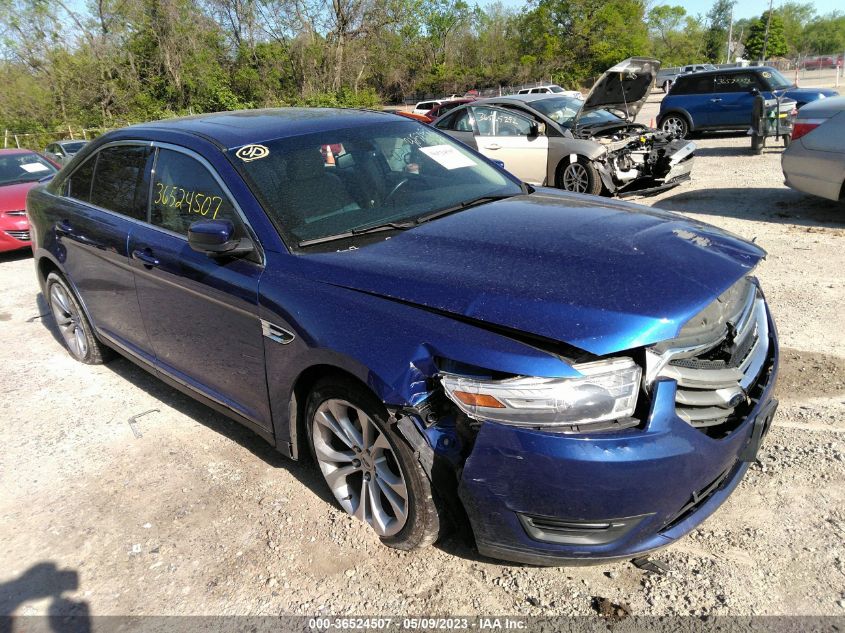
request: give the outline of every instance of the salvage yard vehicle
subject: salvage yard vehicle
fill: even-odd
[[[663,131],[672,133],[679,137],[686,137],[690,132],[747,130],[752,117],[752,109],[755,95],[759,93],[767,99],[776,97],[794,100],[796,109],[816,100],[838,95],[834,90],[819,88],[800,88],[772,67],[748,67],[699,72],[679,77],[669,93],[661,102],[657,124]]]
[[[799,111],[799,116],[793,125],[792,141],[782,156],[782,167],[786,185],[796,190],[836,201],[845,201],[845,97],[834,97],[814,102],[807,105]]]
[[[30,247],[30,226],[26,215],[25,204],[28,191],[42,179],[56,173],[59,167],[48,159],[33,151],[24,149],[1,149],[0,154],[0,252],[17,250]]]
[[[612,67],[598,80],[585,100],[549,95],[515,95],[479,100],[436,120],[434,125],[489,158],[500,160],[510,172],[528,183],[552,186],[578,193],[619,195],[654,192],[674,187],[690,177],[696,145],[691,142],[676,139],[673,134],[652,129],[634,121],[650,92],[660,63],[655,60],[632,58]]]
[[[716,70],[715,66],[711,64],[692,64],[680,68],[659,70],[656,80],[656,85],[660,86],[664,93],[668,93],[672,86],[679,76],[692,73],[708,70]]]
[[[67,164],[73,157],[77,153],[83,148],[88,141],[72,140],[66,140],[62,141],[58,141],[47,146],[44,153],[52,160],[61,165]]]
[[[765,254],[761,248],[703,223],[658,210],[550,189],[534,189],[436,129],[386,113],[327,109],[282,109],[212,114],[139,125],[104,134],[47,184],[30,192],[27,208],[33,223],[35,268],[45,297],[70,354],[83,363],[100,363],[115,349],[165,381],[249,427],[293,460],[312,455],[340,507],[368,524],[386,545],[404,550],[436,541],[447,520],[471,527],[481,554],[544,565],[628,557],[669,544],[700,524],[732,493],[753,460],[774,414],[778,347],[774,324],[753,270]]]
[[[561,86],[554,84],[547,84],[538,86],[520,89],[517,93],[518,95],[529,94],[554,94],[579,99],[584,98],[580,91],[574,90],[564,90]]]

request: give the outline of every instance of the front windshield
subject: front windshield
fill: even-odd
[[[772,69],[763,71],[762,75],[769,83],[772,90],[777,90],[789,88],[793,86],[793,82],[789,80],[776,70]]]
[[[69,154],[74,154],[78,152],[86,143],[85,141],[77,141],[75,142],[67,142],[62,144],[63,149]]]
[[[56,168],[46,160],[33,153],[21,153],[23,154],[0,155],[0,186],[18,183],[37,181],[56,172]]]
[[[238,149],[230,150],[233,160],[243,173],[288,244],[293,246],[388,223],[411,223],[430,214],[482,198],[522,194],[521,186],[463,146],[431,128],[412,121],[397,121],[278,139],[264,144],[263,158],[245,160],[238,158]]]
[[[569,97],[556,97],[538,100],[529,103],[531,107],[540,112],[560,125],[569,128],[573,127],[576,116],[583,106],[584,101]],[[621,121],[619,117],[606,110],[596,109],[588,112],[581,116],[578,121],[579,126],[588,126],[607,123],[615,123]]]

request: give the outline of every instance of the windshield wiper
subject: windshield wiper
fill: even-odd
[[[418,224],[415,222],[388,222],[360,228],[356,228],[336,234],[300,241],[297,246],[304,247],[349,238],[360,235],[391,230],[403,230],[412,228]]]
[[[420,217],[416,219],[415,223],[420,224],[460,211],[482,204],[512,197],[517,194],[503,194],[501,195],[492,195],[482,196],[478,198],[463,202]]]
[[[336,234],[304,240],[298,243],[299,248],[355,237],[360,235],[393,230],[406,230],[437,218],[481,204],[509,198],[516,194],[505,194],[503,195],[489,195],[470,200],[420,217],[414,220],[405,222],[388,222],[354,229]]]

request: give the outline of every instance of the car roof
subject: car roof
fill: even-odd
[[[396,117],[389,113],[367,110],[332,108],[276,108],[235,111],[205,114],[164,120],[130,126],[123,131],[181,132],[203,137],[227,148],[239,147],[248,144],[311,133],[356,127],[379,123],[396,122]]]
[[[521,94],[507,95],[499,97],[492,97],[477,101],[475,103],[491,102],[495,101],[500,102],[504,101],[525,102],[525,103],[549,99],[572,98],[565,95],[544,93],[542,94]]]
[[[56,144],[62,146],[67,144],[86,143],[87,141],[83,139],[79,139],[73,140],[69,139],[65,139],[65,140],[56,141],[52,144]]]
[[[767,71],[771,72],[776,70],[775,68],[766,66],[748,66],[746,67],[720,68],[714,69],[710,69],[693,73],[697,77],[719,74],[733,74],[743,72],[748,72]]]
[[[9,149],[0,149],[0,155],[13,155],[30,154],[34,154],[38,153],[33,150],[22,148],[11,148]]]

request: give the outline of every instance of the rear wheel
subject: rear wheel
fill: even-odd
[[[385,545],[398,549],[409,550],[431,545],[439,537],[441,523],[430,482],[407,443],[387,421],[387,415],[382,404],[363,387],[350,380],[336,379],[320,381],[309,396],[306,415],[309,426],[308,436],[312,453],[334,497],[345,511],[368,524]]]
[[[661,121],[660,126],[661,130],[678,138],[685,138],[689,132],[689,125],[684,116],[675,114],[669,114]]]
[[[557,184],[558,188],[577,193],[581,193],[593,195],[600,195],[602,188],[602,182],[598,171],[592,163],[587,158],[579,157],[576,162],[570,162],[566,164],[562,164],[558,167]]]
[[[671,88],[672,84],[672,81],[668,80],[663,83],[662,88],[662,89],[664,93],[668,93]]]
[[[51,272],[47,277],[45,286],[50,309],[65,345],[72,357],[86,364],[101,364],[108,358],[109,350],[98,341],[89,322],[73,292],[63,278],[57,272]]]

